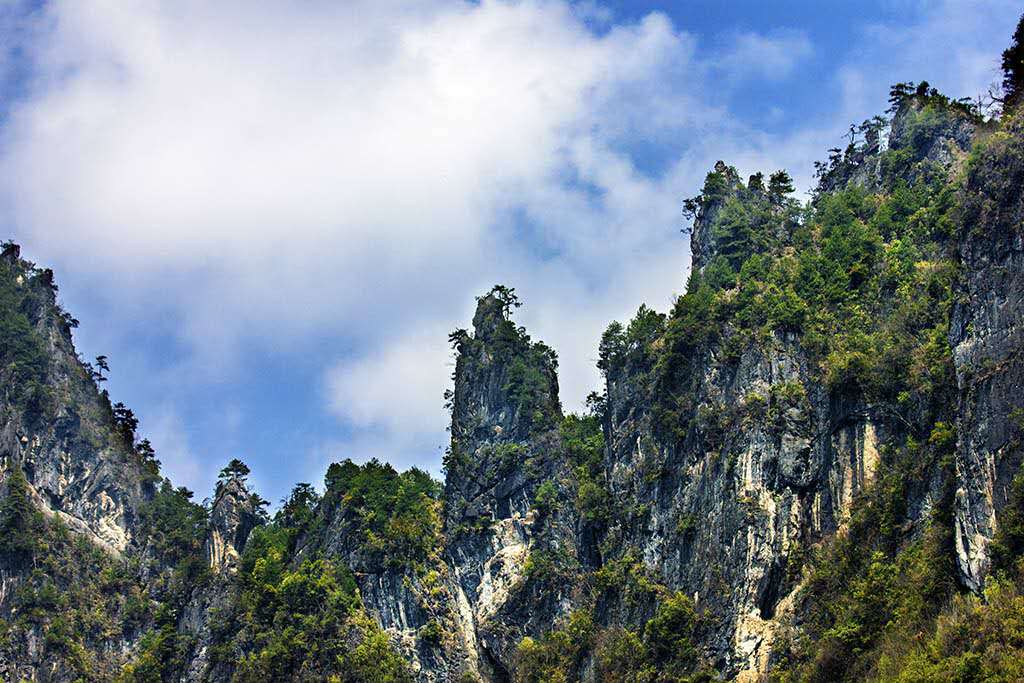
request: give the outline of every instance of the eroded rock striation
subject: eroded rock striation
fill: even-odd
[[[444,485],[417,469],[402,473],[381,462],[332,464],[321,490],[301,483],[273,515],[246,482],[247,466],[233,460],[206,505],[161,477],[152,449],[136,435],[133,415],[101,390],[103,373],[77,357],[72,342],[73,319],[58,306],[52,274],[21,259],[17,245],[7,244],[0,259],[3,394],[0,409],[0,528],[0,678],[54,681],[92,680],[587,681],[759,680],[773,672],[790,680],[890,679],[909,665],[884,647],[905,635],[916,643],[937,629],[936,614],[955,603],[958,615],[986,607],[977,596],[986,587],[1007,591],[1024,541],[1022,363],[1024,303],[1024,117],[1008,115],[996,123],[924,86],[896,88],[891,118],[864,122],[857,140],[820,167],[819,186],[807,207],[797,203],[785,173],[748,178],[720,161],[692,201],[692,271],[686,292],[666,314],[642,307],[628,324],[612,323],[600,341],[598,365],[606,382],[584,415],[564,414],[559,398],[556,353],[515,323],[516,293],[501,285],[479,297],[471,328],[450,335],[456,359]],[[921,660],[943,672],[933,649]]]

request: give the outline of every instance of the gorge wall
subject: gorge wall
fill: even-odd
[[[788,175],[741,177],[721,161],[686,208],[692,215],[692,272],[685,293],[666,314],[642,307],[629,324],[612,323],[598,345],[605,388],[590,398],[588,415],[564,415],[559,399],[556,353],[513,322],[516,293],[500,285],[479,298],[471,329],[451,334],[456,361],[444,485],[417,470],[400,473],[379,462],[332,464],[322,490],[300,484],[272,518],[246,483],[247,466],[229,463],[208,506],[165,480],[130,411],[102,391],[103,372],[78,358],[71,341],[75,321],[57,305],[53,274],[22,259],[17,245],[6,244],[0,264],[3,397],[0,406],[0,529],[0,677],[9,680],[667,681],[888,679],[920,666],[938,681],[952,664],[927,647],[948,607],[962,616],[998,608],[997,595],[1016,595],[1024,537],[1022,317],[1024,313],[1024,117],[1008,115],[995,122],[923,85],[896,87],[891,117],[864,122],[856,139],[819,168],[819,187],[806,207],[793,199]],[[992,627],[1003,654],[987,656],[988,641],[945,644],[949,654],[1004,673],[1021,644]],[[899,654],[887,648],[907,636]]]

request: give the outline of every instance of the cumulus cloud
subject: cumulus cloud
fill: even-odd
[[[795,175],[807,186],[809,163],[843,126],[817,122],[785,136],[770,136],[726,111],[721,88],[750,76],[782,78],[815,53],[807,36],[797,32],[740,33],[724,54],[703,56],[698,40],[658,13],[620,24],[599,4],[546,0],[459,2],[437,0],[264,2],[180,0],[53,0],[31,16],[24,56],[32,71],[0,132],[0,213],[32,254],[89,285],[90,292],[173,333],[187,349],[166,374],[190,382],[247,370],[242,345],[282,354],[306,352],[309,338],[337,340],[339,352],[318,354],[323,405],[349,429],[348,452],[436,466],[445,428],[441,396],[451,370],[445,333],[471,318],[473,297],[498,281],[516,286],[525,301],[521,321],[560,351],[564,402],[576,409],[598,380],[592,361],[600,331],[609,320],[629,316],[643,300],[664,309],[686,280],[687,247],[680,237],[680,199],[693,193],[715,158],[727,158],[745,171],[802,164]],[[169,420],[165,447],[187,483],[197,478]],[[865,40],[898,47],[918,38],[877,28]],[[665,161],[652,170],[637,163],[637,146],[656,147]],[[858,115],[864,104],[851,86],[840,107]],[[304,467],[312,472],[329,456],[319,449]],[[851,85],[866,68],[864,61],[848,68]]]
[[[728,41],[729,47],[718,65],[725,73],[734,78],[754,76],[771,80],[781,79],[789,76],[800,62],[811,56],[813,47],[809,37],[802,31],[788,30],[770,34],[762,34],[754,32],[744,32],[733,35]]]
[[[408,337],[400,337],[382,348],[363,357],[357,357],[338,364],[328,371],[326,381],[327,396],[331,410],[339,417],[362,429],[382,429],[389,433],[412,435],[431,434],[446,422],[441,399],[443,388],[448,385],[452,367],[452,353],[447,343],[447,330],[434,326],[427,326],[413,331]]]
[[[31,51],[35,74],[30,95],[16,106],[0,140],[2,204],[20,238],[49,261],[90,275],[97,291],[130,304],[142,300],[164,309],[211,373],[225,369],[238,338],[265,338],[278,345],[305,334],[340,333],[355,351],[335,363],[326,381],[331,409],[356,428],[414,432],[438,427],[439,396],[447,380],[438,345],[466,312],[466,300],[499,279],[522,286],[549,271],[563,279],[530,296],[555,299],[560,288],[578,288],[596,316],[608,313],[605,281],[621,280],[622,257],[677,238],[678,192],[636,171],[626,148],[640,129],[653,136],[713,124],[715,112],[693,96],[694,40],[657,13],[633,23],[592,30],[594,10],[559,2],[407,3],[96,2],[54,1],[40,17]],[[570,376],[576,349],[564,349]]]

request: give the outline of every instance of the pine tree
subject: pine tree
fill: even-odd
[[[793,193],[795,190],[792,179],[785,170],[780,170],[770,175],[768,189],[769,194],[774,201],[779,202],[787,195]]]
[[[219,483],[226,483],[229,481],[237,481],[244,482],[251,471],[247,464],[236,458],[230,461],[227,466],[219,472]]]
[[[37,537],[41,530],[42,521],[31,500],[28,483],[19,465],[14,465],[10,471],[6,480],[7,494],[0,503],[0,552],[8,556],[16,563],[21,563],[32,557],[37,546]]]
[[[1016,107],[1024,97],[1024,14],[1020,19],[1013,37],[1013,44],[1002,53],[1003,86],[1004,106],[1007,111]]]

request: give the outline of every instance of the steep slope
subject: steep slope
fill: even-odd
[[[135,634],[146,625],[141,592],[122,565],[128,553],[144,554],[148,543],[141,520],[145,501],[154,494],[155,465],[135,447],[133,417],[121,406],[112,406],[105,393],[98,390],[95,371],[75,355],[70,330],[78,323],[57,305],[53,274],[21,259],[18,246],[8,243],[0,256],[0,362],[3,391],[0,407],[0,479],[5,497],[3,504],[4,552],[0,554],[0,609],[4,625],[0,648],[0,677],[7,679],[36,678],[68,680],[82,674],[116,670],[124,662]]]
[[[299,483],[271,518],[240,460],[227,463],[210,503],[200,505],[159,475],[159,463],[130,411],[100,390],[103,374],[74,354],[71,318],[58,307],[52,274],[24,261],[9,243],[0,259],[0,483],[0,677],[19,680],[254,681],[468,681],[933,680],[1015,680],[1024,646],[1016,625],[1024,616],[1024,409],[1021,405],[1024,298],[1024,117],[1009,113],[996,122],[926,86],[894,86],[890,115],[863,123],[850,145],[819,166],[819,186],[806,207],[795,201],[785,172],[746,179],[720,161],[685,208],[692,214],[692,273],[685,293],[664,315],[642,305],[632,322],[611,324],[598,344],[604,391],[590,397],[588,415],[565,415],[559,401],[556,353],[512,321],[519,299],[502,285],[479,297],[471,328],[450,335],[456,359],[444,484],[415,469],[401,473],[378,461],[331,464],[322,489]]]
[[[1024,382],[1024,208],[1024,120],[1018,115],[988,140],[967,169],[963,193],[963,213],[959,238],[959,255],[964,274],[954,311],[950,332],[959,389],[957,470],[956,539],[959,566],[968,586],[979,589],[989,566],[987,547],[996,529],[996,512],[1006,505],[1012,479],[1020,469],[1022,454],[1019,442],[1024,422],[1021,393]]]
[[[0,436],[0,457],[6,467],[21,467],[37,504],[47,514],[88,535],[111,554],[124,553],[133,542],[138,521],[138,508],[146,496],[152,494],[154,480],[151,469],[135,449],[133,426],[97,387],[92,375],[95,371],[77,357],[71,341],[71,328],[78,323],[57,306],[53,273],[21,260],[19,247],[8,243],[0,257],[4,329],[3,426]]]

